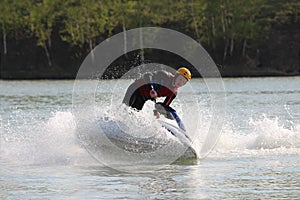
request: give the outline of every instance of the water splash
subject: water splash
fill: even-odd
[[[33,113],[29,114],[19,110],[15,110],[9,118],[4,118],[0,119],[0,159],[12,163],[24,165],[71,165],[99,164],[89,155],[78,137],[78,125],[73,114],[67,111],[55,111],[49,119],[42,119],[38,117]],[[224,126],[220,140],[211,156],[257,156],[296,155],[300,155],[300,124],[295,123],[291,126],[287,126],[277,117],[269,117],[264,115],[254,118],[250,118],[246,127],[247,131],[235,127],[229,119]],[[153,136],[155,128],[151,129],[156,123],[151,111],[153,105],[146,105],[145,110],[134,115],[129,115],[130,112],[122,112],[115,110],[115,115],[112,116],[118,119],[123,119],[126,124],[133,130],[132,135],[136,136],[140,134],[145,134],[144,137]],[[84,132],[94,132],[99,130],[95,122],[95,118],[111,115],[109,106],[104,109],[100,109],[95,112],[91,112],[91,109],[86,109],[82,117],[85,126],[82,127]],[[206,131],[209,127],[210,118],[208,109],[200,114],[200,121],[196,133],[191,133],[192,135],[194,146],[199,151],[203,143],[203,135],[200,134]],[[144,118],[143,124],[149,132],[145,132],[145,127],[136,125]],[[186,121],[187,128],[194,121]],[[93,114],[98,112],[98,117]],[[145,135],[150,133],[153,135]]]
[[[19,165],[55,165],[78,164],[83,164],[91,161],[91,160],[85,151],[81,148],[76,139],[75,132],[76,128],[74,118],[71,112],[55,112],[51,118],[45,121],[31,118],[19,111],[18,110],[19,117],[12,117],[16,120],[12,121],[8,120],[3,123],[3,131],[1,134],[1,144],[0,153],[1,159]]]
[[[240,156],[263,156],[267,155],[271,156],[282,155],[300,155],[300,125],[296,124],[290,127],[286,127],[279,119],[278,117],[267,117],[265,114],[255,119],[249,118],[248,124],[247,131],[237,129],[229,122],[224,128],[224,130],[213,156],[231,156],[235,155]]]

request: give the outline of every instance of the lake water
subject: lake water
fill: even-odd
[[[223,79],[226,97],[223,101],[224,118],[217,145],[208,155],[200,154],[205,141],[204,136],[217,117],[212,114],[212,103],[219,100],[211,97],[221,92],[208,90],[205,82],[199,79],[193,79],[189,86],[180,87],[178,96],[172,104],[181,116],[199,152],[200,160],[191,163],[167,164],[160,165],[154,170],[140,170],[146,166],[133,163],[129,167],[134,170],[124,171],[99,163],[86,149],[77,136],[78,128],[73,111],[76,106],[82,108],[81,117],[89,120],[96,113],[101,116],[118,109],[129,80],[100,81],[95,89],[89,87],[88,81],[80,81],[83,90],[95,96],[94,105],[86,105],[84,97],[74,106],[73,91],[74,81],[0,81],[0,193],[0,199],[300,199],[300,77],[286,77],[284,78],[247,78]],[[145,104],[145,110],[139,114],[140,119],[152,117],[152,103]],[[92,127],[85,127],[84,131],[89,132]],[[211,78],[210,82],[217,81]]]

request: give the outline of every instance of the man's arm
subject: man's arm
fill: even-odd
[[[164,104],[167,106],[169,106],[175,97],[176,97],[177,93],[172,93],[172,94],[166,97],[164,101]]]
[[[152,85],[154,89],[154,90],[158,92],[160,90],[161,86],[165,85],[167,81],[168,81],[170,77],[169,78],[168,72],[161,70],[162,71],[158,71],[153,74],[152,79]]]

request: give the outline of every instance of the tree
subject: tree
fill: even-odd
[[[259,17],[263,8],[266,4],[266,0],[241,0],[237,1],[223,0],[216,0],[214,1],[208,1],[204,10],[204,18],[206,19],[204,23],[201,23],[207,25],[204,32],[205,37],[204,38],[210,43],[213,48],[216,48],[216,41],[223,40],[223,60],[225,60],[228,55],[232,55],[235,47],[235,43],[242,43],[242,55],[245,56],[246,54],[246,48],[249,41],[256,41],[264,37],[269,29],[269,24],[266,18],[263,19]]]
[[[26,30],[26,23],[24,23],[24,19],[25,20],[27,15],[28,15],[26,7],[28,4],[28,0],[24,1],[12,0],[4,0],[0,2],[0,21],[2,38],[3,46],[3,52],[5,57],[8,53],[8,49],[7,38],[9,37],[17,39],[21,37],[25,34]]]
[[[32,5],[28,8],[30,12],[29,15],[28,23],[30,24],[31,30],[34,34],[37,39],[37,45],[42,47],[44,50],[47,57],[48,63],[48,64],[51,68],[52,64],[50,51],[52,44],[51,36],[56,20],[61,14],[61,5],[62,5],[60,0],[43,0],[41,1],[34,1]]]
[[[1,10],[0,14],[0,18],[2,34],[3,49],[3,53],[5,57],[7,54],[7,34],[11,28],[12,26],[12,16],[10,14],[10,10],[11,6],[9,6],[9,1],[7,0],[3,0],[0,4],[0,10]]]
[[[64,27],[61,31],[61,38],[72,45],[82,47],[87,44],[89,46],[89,50],[92,50],[100,38],[106,33],[110,34],[115,27],[117,22],[115,22],[109,18],[111,14],[108,5],[108,1],[86,0],[80,0],[74,1],[70,0],[66,2],[65,6],[66,8],[66,16],[64,20]]]

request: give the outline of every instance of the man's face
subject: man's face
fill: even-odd
[[[180,74],[175,80],[175,84],[174,82],[175,87],[180,87],[186,84],[187,80],[185,77]]]

